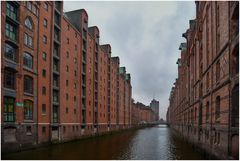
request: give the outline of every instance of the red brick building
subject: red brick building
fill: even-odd
[[[130,101],[132,102],[131,109],[132,107],[131,111],[132,109],[131,117],[131,121],[133,126],[137,126],[141,124],[145,124],[154,122],[156,118],[154,111],[149,107],[151,106],[147,106],[142,103],[139,102],[135,103],[133,102],[135,101]]]
[[[239,80],[239,33],[238,29],[239,21],[239,2],[196,2],[196,19],[190,21],[190,27],[183,35],[187,42],[180,45],[181,55],[177,62],[178,66],[178,77],[175,82],[170,95],[170,103],[167,114],[167,120],[172,128],[176,130],[191,142],[212,154],[220,158],[233,158],[238,159],[239,154],[238,149],[239,145],[238,141],[239,135],[238,128],[239,130]]]
[[[1,64],[2,85],[1,92],[1,111],[2,147],[3,151],[15,150],[32,146],[38,144],[49,142],[58,142],[70,140],[115,130],[130,128],[133,121],[137,125],[142,121],[151,122],[153,118],[152,110],[148,109],[136,107],[132,102],[132,95],[131,76],[126,72],[126,67],[119,67],[120,63],[119,57],[111,57],[111,47],[109,44],[103,45],[99,44],[100,32],[97,26],[88,27],[88,13],[83,9],[63,13],[63,1],[57,1],[53,2],[49,1],[28,2],[6,1],[1,3],[2,10],[1,33],[1,51],[2,55]],[[136,115],[132,114],[136,111]]]

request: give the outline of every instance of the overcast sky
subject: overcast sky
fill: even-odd
[[[185,41],[182,35],[189,26],[189,20],[195,18],[195,5],[193,1],[183,2],[178,1],[176,2],[167,1],[149,2],[115,2],[107,1],[103,2],[69,1],[64,3],[64,11],[70,11],[84,8],[87,11],[89,19],[89,26],[98,26],[100,33],[100,44],[110,44],[112,48],[112,56],[120,56],[120,66],[125,66],[127,71],[131,74],[132,92],[134,100],[149,105],[154,96],[154,98],[160,101],[160,117],[165,119],[167,109],[169,102],[168,100],[171,88],[177,75],[177,68],[176,61],[179,56],[180,58],[180,52],[178,49],[180,43]]]

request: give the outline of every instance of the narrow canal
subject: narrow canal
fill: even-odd
[[[2,159],[18,159],[22,160],[33,159],[57,159],[55,160],[64,159],[78,160],[93,159],[101,159],[105,160],[112,159],[132,159],[139,160],[143,159],[154,160],[162,160],[169,159],[173,160],[178,159],[182,159],[189,160],[187,159],[196,160],[205,159],[202,154],[193,149],[192,146],[186,143],[179,138],[173,135],[171,131],[168,127],[161,125],[157,125],[159,126],[150,127],[142,129],[126,131],[120,133],[82,140],[61,144],[53,145],[32,150],[14,153],[8,155],[2,156]]]

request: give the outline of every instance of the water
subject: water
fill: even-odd
[[[112,159],[112,160],[119,159],[133,159],[138,160],[145,159],[149,160],[182,159],[189,160],[187,159],[195,160],[206,159],[203,155],[192,148],[192,146],[183,141],[179,138],[173,135],[170,129],[162,124],[157,126],[135,130],[127,131],[111,135],[107,135],[99,137],[82,140],[61,144],[53,145],[32,150],[25,151],[9,154],[2,157],[2,159],[19,159],[23,160],[32,159],[57,159],[55,160],[64,159],[78,160],[93,159],[105,160]]]

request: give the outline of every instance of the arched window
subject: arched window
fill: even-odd
[[[24,119],[27,120],[32,120],[33,118],[33,102],[29,100],[24,100]]]
[[[33,29],[33,25],[32,21],[30,17],[27,17],[25,20],[25,25],[28,29],[32,30]]]
[[[24,66],[29,68],[32,69],[33,67],[33,57],[28,53],[24,52],[23,59],[23,64]]]
[[[218,96],[216,97],[215,108],[215,119],[217,120],[220,116],[220,96]]]

